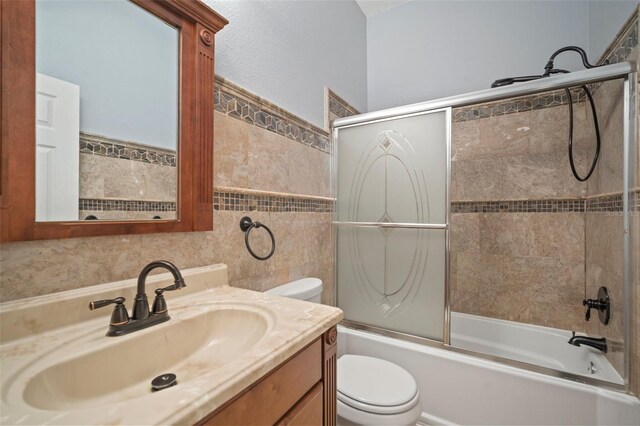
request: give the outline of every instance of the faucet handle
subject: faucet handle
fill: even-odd
[[[116,297],[118,298],[101,300],[90,302],[89,307],[90,310],[101,308],[110,304],[122,304],[126,301],[124,297]]]
[[[112,325],[120,325],[125,324],[129,322],[129,316],[126,307],[124,306],[125,298],[123,297],[118,297],[114,299],[97,300],[99,301],[90,302],[89,307],[90,311],[96,309],[112,304],[116,305],[112,313],[110,323]]]
[[[593,300],[591,299],[583,299],[583,306],[585,306],[585,321],[589,321],[590,320],[591,310],[593,306],[592,304]]]

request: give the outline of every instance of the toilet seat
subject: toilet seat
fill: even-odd
[[[355,409],[368,413],[386,415],[403,413],[413,409],[419,402],[419,395],[417,385],[414,378],[405,370],[399,366],[388,361],[372,357],[347,354],[338,359],[337,378],[337,397],[339,401]]]

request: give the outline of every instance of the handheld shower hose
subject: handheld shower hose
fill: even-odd
[[[575,165],[573,147],[573,130],[574,126],[573,111],[573,99],[569,88],[564,89],[567,96],[569,112],[569,124],[568,147],[569,160],[571,169],[574,176],[578,181],[583,182],[589,179],[594,171],[598,161],[601,147],[601,139],[596,107],[591,92],[587,86],[584,85],[580,87],[585,93],[590,104],[592,113],[594,120],[594,126],[596,137],[596,150],[590,168],[585,176],[580,176]],[[540,75],[535,75],[504,78],[493,81],[492,88],[548,77],[553,74],[564,73],[568,73],[571,71],[554,68],[554,60],[560,54],[567,51],[572,51],[576,52],[580,55],[584,67],[588,69],[608,64],[608,60],[601,65],[593,65],[589,63],[586,52],[581,48],[577,46],[566,46],[553,53],[544,68],[544,73]]]

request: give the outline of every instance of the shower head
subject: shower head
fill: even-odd
[[[544,77],[541,75],[533,75],[529,76],[525,76],[513,77],[499,79],[495,81],[491,84],[491,88],[500,87],[513,84],[513,83],[524,82],[538,79]]]

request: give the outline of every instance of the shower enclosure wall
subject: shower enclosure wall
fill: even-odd
[[[629,377],[633,311],[632,298],[631,218],[637,214],[635,64],[622,63],[541,80],[336,120],[334,124],[334,187],[336,199],[336,301],[345,313],[345,325],[495,360],[539,372],[617,389],[625,389]],[[567,158],[567,106],[563,88],[575,88],[590,83],[600,118],[602,149],[594,174],[585,184],[574,179]],[[583,175],[591,163],[595,147],[591,112],[583,97],[574,96],[574,145],[578,169]],[[596,297],[599,286],[606,286],[611,294],[613,311],[609,325],[601,325],[595,312],[587,323],[581,300]],[[595,349],[568,345],[571,332],[607,338],[609,349],[606,355]]]

